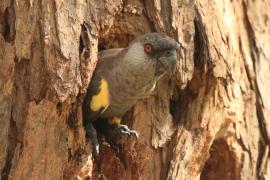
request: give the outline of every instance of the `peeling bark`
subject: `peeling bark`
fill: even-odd
[[[243,0],[235,1],[176,0],[166,1],[151,0],[147,1],[134,0],[98,1],[77,1],[68,2],[56,0],[35,1],[31,0],[1,0],[0,5],[0,125],[0,179],[85,179],[89,178],[96,179],[220,179],[270,179],[269,147],[270,129],[270,102],[269,98],[270,80],[270,3],[264,0],[252,1]],[[98,50],[127,46],[137,36],[152,31],[168,34],[181,44],[179,55],[177,70],[173,78],[164,78],[158,83],[154,92],[148,97],[140,101],[126,114],[124,122],[142,134],[137,142],[130,142],[123,147],[111,147],[100,138],[101,154],[96,160],[92,161],[91,144],[86,138],[82,123],[81,104],[97,62]]]

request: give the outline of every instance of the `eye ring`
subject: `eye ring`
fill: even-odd
[[[144,49],[147,54],[152,54],[152,49],[153,51],[152,45],[147,43],[147,44],[144,45]]]

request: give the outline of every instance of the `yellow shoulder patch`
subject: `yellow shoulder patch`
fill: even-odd
[[[103,112],[104,111],[105,111],[109,105],[109,95],[108,82],[104,79],[102,77],[100,85],[100,90],[98,94],[93,96],[91,101],[90,103],[90,107],[92,111],[98,111],[102,108],[104,108]]]

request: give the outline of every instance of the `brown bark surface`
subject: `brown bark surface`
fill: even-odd
[[[270,179],[269,145],[270,132],[270,2],[266,0],[239,0],[227,1],[185,0],[150,0],[146,1],[136,0],[86,0],[63,1],[59,0],[1,0],[0,7],[0,179],[85,179],[89,177],[93,179],[152,179],[185,180],[200,179]],[[106,142],[101,142],[101,153],[96,161],[92,162],[91,145],[86,138],[82,124],[81,103],[97,62],[97,50],[127,46],[131,40],[142,34],[153,31],[164,33],[172,37],[181,44],[177,71],[172,79],[163,78],[149,97],[140,101],[126,114],[124,122],[141,134],[137,142],[130,142],[122,148],[110,147]]]

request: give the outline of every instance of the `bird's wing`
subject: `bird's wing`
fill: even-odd
[[[88,87],[86,96],[83,103],[83,109],[84,121],[89,121],[91,122],[97,119],[100,113],[100,111],[94,111],[91,107],[91,103],[93,100],[93,96],[98,95],[100,92],[100,87],[101,79],[99,78],[92,78],[91,83],[90,81],[90,86]]]
[[[120,53],[124,48],[114,48],[116,49],[111,49],[100,51],[98,54],[98,58],[99,60],[106,59],[110,59],[110,57],[114,57]]]
[[[98,64],[94,73],[87,91],[86,97],[84,101],[84,109],[85,115],[84,113],[85,118],[83,119],[89,119],[87,120],[93,121],[97,119],[102,112],[104,112],[109,105],[110,104],[108,84],[106,77],[103,70],[104,68],[109,69],[112,67],[113,61],[109,60],[114,60],[117,55],[124,49],[122,48],[117,48],[115,49],[104,50],[100,52],[99,51],[98,57],[99,59]]]

